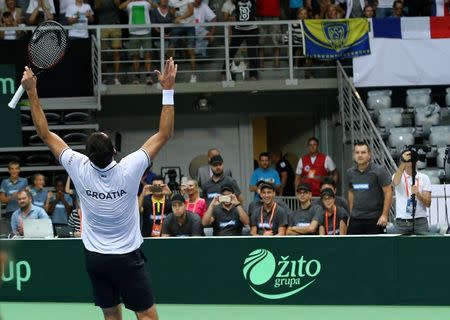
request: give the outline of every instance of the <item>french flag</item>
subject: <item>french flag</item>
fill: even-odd
[[[391,18],[373,18],[372,23],[373,37],[378,38],[387,38],[408,40],[437,39],[450,38],[450,16],[434,16],[432,17],[413,17]]]

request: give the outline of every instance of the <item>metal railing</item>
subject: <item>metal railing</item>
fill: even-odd
[[[281,21],[257,21],[244,23],[228,22],[220,22],[197,24],[160,24],[140,25],[139,28],[160,28],[160,33],[152,32],[138,39],[128,32],[136,25],[91,25],[86,27],[91,35],[92,53],[93,57],[92,68],[94,84],[110,83],[111,77],[119,77],[124,84],[133,82],[133,77],[147,75],[148,71],[142,66],[146,63],[151,63],[152,70],[156,68],[162,70],[167,53],[173,54],[179,66],[179,82],[189,82],[191,74],[196,74],[199,82],[222,81],[223,86],[234,86],[234,80],[248,79],[250,73],[258,73],[260,80],[283,80],[285,85],[298,85],[298,79],[310,77],[319,78],[336,78],[336,68],[332,61],[326,62],[304,58],[300,43],[293,41],[294,26],[298,21],[279,20]],[[235,25],[244,26],[254,25],[263,30],[259,34],[239,35],[232,33]],[[168,30],[172,30],[176,28],[195,28],[196,32],[195,36],[182,35],[178,36],[165,36]],[[121,30],[121,37],[102,38],[102,30]],[[205,41],[205,36],[197,30],[211,29],[215,27],[215,32],[210,41]],[[35,27],[17,27],[13,28],[0,28],[0,31],[9,30],[32,31]],[[112,67],[114,63],[112,55],[120,53],[119,66],[119,72]],[[231,46],[231,42],[240,38],[245,41],[240,45]],[[114,41],[121,44],[116,48],[107,45]],[[142,48],[141,43],[152,43],[149,47]],[[253,48],[257,50],[256,56],[249,55]],[[151,53],[151,60],[145,59],[146,53]],[[196,61],[195,69],[191,70],[192,60]],[[133,69],[134,63],[139,63],[139,70]],[[237,51],[236,56],[230,56],[230,51]],[[256,40],[257,45],[250,45],[246,42],[254,43]],[[140,42],[139,47],[135,47],[136,42]],[[68,30],[74,27],[64,26]],[[195,56],[188,51],[195,51]]]
[[[372,158],[374,162],[386,168],[391,175],[395,173],[397,166],[393,159],[375,125],[372,120],[368,111],[352,82],[339,61],[337,64],[337,71],[339,98],[339,105],[343,131],[343,142],[353,144],[358,141],[363,141],[367,142],[371,149],[373,155]]]

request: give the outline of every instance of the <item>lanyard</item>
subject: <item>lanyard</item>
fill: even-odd
[[[81,234],[82,230],[82,212],[81,208],[78,208],[77,211],[78,216],[79,216],[80,223],[80,227],[79,229]]]
[[[269,224],[269,229],[267,230],[271,230],[272,228],[272,222],[277,205],[277,203],[274,203],[271,210],[271,213],[268,224]],[[264,220],[263,216],[264,206],[263,204],[261,208],[260,215],[261,225],[264,230],[266,230],[266,228],[264,226]]]
[[[334,206],[333,221],[333,235],[336,235],[336,215],[337,217],[336,210],[336,206]],[[328,234],[329,230],[328,221],[328,210],[326,210],[325,217],[325,226],[327,234]]]
[[[406,191],[407,198],[411,197],[410,196],[408,184],[407,178],[405,173],[404,175],[404,179],[405,183]],[[419,187],[419,181],[416,176],[416,180],[415,184],[417,187],[418,189]]]
[[[198,197],[197,200],[193,203],[194,207],[193,206],[193,210],[188,210],[194,213],[198,213],[196,211],[198,203],[200,199]],[[192,203],[189,202],[189,200],[187,200],[188,208],[192,205]]]
[[[163,223],[164,216],[165,202],[165,201],[162,202],[162,207],[160,211],[161,216],[160,225],[164,224]],[[156,223],[156,217],[155,202],[152,201],[153,217],[153,225],[157,224]],[[160,201],[159,203],[161,203]]]

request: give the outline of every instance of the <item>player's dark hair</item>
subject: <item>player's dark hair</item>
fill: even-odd
[[[99,168],[104,168],[108,166],[112,162],[114,154],[116,153],[112,142],[109,136],[102,132],[94,132],[88,137],[86,145],[86,154],[92,163]]]

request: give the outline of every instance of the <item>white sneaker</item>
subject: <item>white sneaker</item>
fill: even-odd
[[[197,81],[197,76],[194,74],[192,74],[190,79],[190,83],[196,83]]]
[[[117,85],[121,85],[121,83],[118,78],[114,78],[114,84]]]

